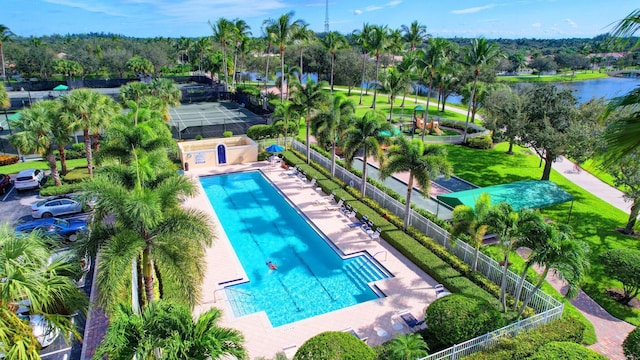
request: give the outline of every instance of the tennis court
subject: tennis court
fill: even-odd
[[[251,126],[257,124],[265,124],[265,120],[259,116],[233,102],[203,102],[197,103],[185,104],[174,108],[170,108],[170,118],[169,123],[175,138],[183,139],[190,139],[194,138],[198,135],[205,137],[221,137],[224,131],[232,131],[233,135],[243,134]]]

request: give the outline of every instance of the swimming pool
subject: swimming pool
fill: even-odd
[[[384,296],[377,288],[370,286],[372,282],[392,276],[374,260],[365,254],[345,258],[310,223],[259,171],[212,176],[199,179],[249,279],[245,282],[228,286],[225,290],[235,316],[241,316],[261,311],[265,311],[273,326],[279,326],[347,307]],[[267,264],[268,260],[276,265],[278,270],[271,270]]]

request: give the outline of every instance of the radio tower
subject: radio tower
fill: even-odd
[[[329,33],[329,0],[326,0],[326,7],[325,16],[324,31],[325,33]]]

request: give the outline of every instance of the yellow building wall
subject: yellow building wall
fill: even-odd
[[[202,168],[222,166],[232,164],[237,164],[257,161],[258,151],[258,145],[251,139],[245,136],[222,138],[215,138],[182,142],[178,142],[181,162],[185,171]],[[226,148],[226,164],[219,164],[217,149],[222,143]]]

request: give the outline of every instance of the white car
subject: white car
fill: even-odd
[[[28,170],[23,170],[18,173],[15,179],[14,184],[15,190],[20,191],[30,189],[39,189],[42,185],[44,177],[44,171],[39,169],[26,169]]]
[[[38,201],[32,204],[32,217],[36,219],[43,218],[57,217],[63,215],[79,213],[83,211],[83,207],[80,202],[67,196],[57,196]]]

